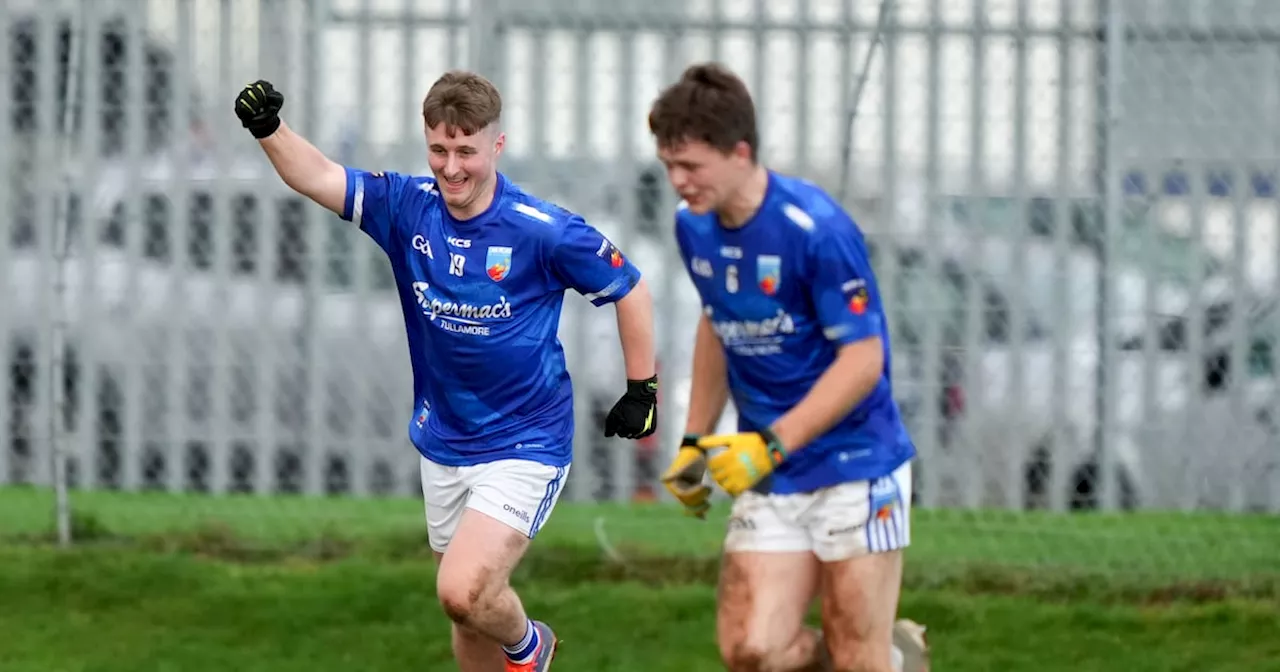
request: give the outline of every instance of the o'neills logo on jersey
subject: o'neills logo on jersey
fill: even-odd
[[[756,356],[774,354],[781,352],[781,344],[785,336],[796,332],[795,320],[786,311],[779,310],[776,316],[761,320],[712,320],[713,328],[724,345],[736,354],[744,356]]]
[[[430,296],[430,285],[424,282],[414,282],[413,288],[417,302],[429,320],[443,330],[455,333],[483,336],[490,336],[490,328],[485,322],[510,319],[512,315],[512,305],[503,295],[496,303],[484,305],[446,301]]]

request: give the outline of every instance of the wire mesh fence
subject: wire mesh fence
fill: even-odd
[[[718,0],[621,4],[566,0],[121,0],[10,2],[0,4],[0,233],[0,484],[67,485],[71,508],[100,490],[386,498],[418,496],[417,458],[403,430],[414,412],[401,315],[387,261],[353,228],[286,189],[231,112],[229,103],[242,83],[266,77],[286,94],[285,118],[337,161],[370,169],[426,172],[419,103],[431,81],[449,67],[477,68],[502,88],[509,142],[501,169],[533,192],[577,210],[624,248],[653,284],[657,303],[663,425],[661,435],[640,443],[604,440],[598,427],[623,378],[611,314],[568,296],[561,331],[577,390],[576,463],[563,502],[634,501],[659,497],[656,478],[683,427],[697,298],[678,263],[669,229],[674,205],[643,120],[653,96],[694,59],[724,60],[748,81],[760,111],[764,161],[839,191],[868,235],[890,313],[896,391],[920,453],[914,491],[921,509],[975,509],[995,549],[1003,532],[1049,535],[1045,524],[992,511],[1107,509],[1276,513],[1280,506],[1276,371],[1277,201],[1280,6],[1266,0],[900,0],[875,2]],[[1238,531],[1233,523],[1213,526],[1180,552],[1191,555]],[[661,536],[662,524],[620,522],[626,538]],[[281,498],[280,515],[301,515]]]

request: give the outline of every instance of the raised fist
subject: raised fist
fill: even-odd
[[[236,98],[235,111],[243,126],[251,132],[255,138],[262,139],[274,133],[280,126],[279,112],[284,104],[284,95],[275,90],[271,83],[264,80],[259,80],[244,87]]]

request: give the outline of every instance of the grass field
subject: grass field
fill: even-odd
[[[74,493],[78,546],[60,551],[50,541],[52,498],[46,490],[0,489],[0,669],[9,672],[214,671],[451,670],[446,624],[434,601],[434,580],[417,501],[175,496],[156,494]],[[920,511],[915,517],[902,613],[929,625],[936,670],[1173,670],[1280,671],[1280,519],[1174,513],[1116,516]],[[515,581],[531,612],[552,622],[566,640],[557,671],[717,670],[712,618],[714,566],[722,520],[699,524],[661,506],[561,505]]]

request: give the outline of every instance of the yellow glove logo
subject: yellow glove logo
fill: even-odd
[[[698,439],[698,447],[708,450],[723,449],[707,459],[707,467],[714,481],[730,495],[736,497],[753,486],[773,471],[786,457],[786,453],[772,432],[764,431],[709,436]]]

